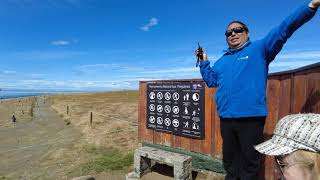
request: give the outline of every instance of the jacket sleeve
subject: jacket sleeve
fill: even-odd
[[[217,80],[218,74],[215,70],[215,68],[211,68],[210,66],[210,62],[208,61],[204,61],[200,62],[200,72],[204,81],[205,81],[208,87],[217,87],[218,85]]]
[[[280,51],[287,40],[296,30],[313,17],[316,11],[308,7],[308,4],[305,4],[299,8],[295,11],[289,16],[278,26],[271,30],[268,34],[262,41],[263,50],[263,54],[268,64],[272,61],[273,61],[276,56]]]

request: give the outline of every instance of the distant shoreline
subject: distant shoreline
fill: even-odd
[[[56,94],[71,93],[75,93],[77,92],[69,91],[57,91],[39,90],[4,90],[0,91],[0,99],[10,99],[26,97],[36,96],[51,95]]]
[[[17,98],[30,97],[34,96],[49,95],[54,95],[52,94],[32,94],[28,95],[20,95],[14,96],[16,95],[8,96],[0,96],[0,99],[13,99]]]
[[[130,91],[139,91],[137,90],[115,90],[97,91],[48,91],[44,90],[42,93],[41,90],[3,90],[1,91],[0,92],[0,99],[11,99],[27,97],[38,96],[50,95],[65,94],[85,93],[96,93],[113,92],[117,92],[121,91],[125,92]]]

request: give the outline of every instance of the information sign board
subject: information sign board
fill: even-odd
[[[188,82],[172,82],[168,83],[148,83],[147,86],[147,125],[146,123],[147,128],[152,129],[159,131],[173,133],[174,135],[185,136],[194,138],[203,139],[205,130],[205,83],[201,82],[194,83]]]

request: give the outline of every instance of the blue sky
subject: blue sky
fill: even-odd
[[[89,90],[137,89],[139,80],[201,78],[199,71],[195,66],[194,51],[197,47],[198,40],[207,51],[210,61],[214,61],[222,55],[227,46],[224,34],[227,23],[233,20],[241,20],[249,26],[251,40],[257,40],[262,38],[273,28],[298,7],[309,1],[293,0],[280,0],[259,1],[245,0],[239,1],[187,0],[183,1],[155,0],[0,0],[0,7],[0,88],[48,89]],[[271,72],[291,69],[320,61],[320,13],[318,12],[312,20],[299,29],[287,43],[270,67]]]

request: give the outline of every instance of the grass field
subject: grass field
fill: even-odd
[[[70,178],[88,174],[95,175],[96,179],[123,179],[126,173],[130,171],[133,160],[133,150],[138,146],[137,135],[137,121],[138,91],[120,91],[116,92],[53,95],[47,96],[1,100],[0,105],[0,144],[0,179],[70,179]],[[16,123],[11,122],[11,117],[13,114],[18,118]],[[91,111],[93,115],[92,124],[90,122],[90,117]]]
[[[52,107],[56,110],[65,121],[67,123],[73,125],[82,132],[86,141],[89,145],[85,146],[84,150],[92,156],[93,158],[80,166],[72,172],[68,172],[71,174],[78,175],[82,175],[95,173],[99,173],[103,171],[109,171],[126,169],[132,165],[133,159],[133,150],[138,147],[137,132],[137,123],[138,119],[137,115],[138,101],[138,91],[113,91],[115,92],[97,93],[86,93],[59,95],[53,95],[49,98],[52,103]],[[92,114],[92,124],[90,120],[91,112]]]

